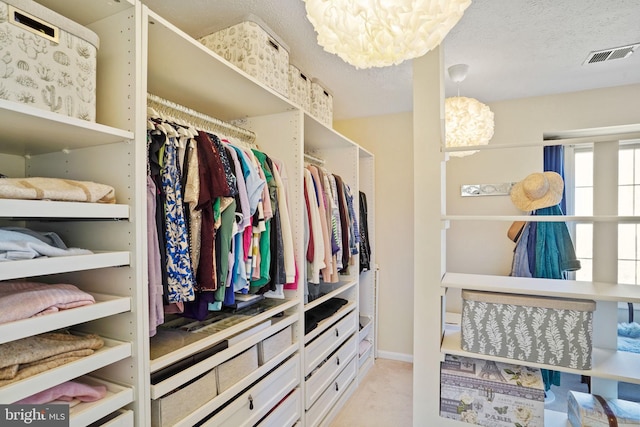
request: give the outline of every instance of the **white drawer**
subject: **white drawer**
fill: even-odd
[[[345,368],[333,382],[329,385],[311,408],[307,412],[306,420],[309,427],[314,427],[319,425],[323,419],[347,388],[350,383],[356,376],[357,368],[356,358],[352,358],[351,362]]]
[[[317,369],[305,383],[305,409],[309,409],[326,388],[329,384],[333,382],[340,372],[350,361],[356,355],[356,335],[353,335],[344,345],[339,348],[337,352],[330,357],[327,362]]]
[[[232,402],[204,424],[204,426],[225,426],[230,427],[253,426],[274,407],[294,388],[300,383],[300,358],[297,354],[247,391],[235,398]]]
[[[357,312],[354,310],[328,329],[305,347],[305,375],[307,375],[317,367],[322,361],[345,341],[351,334],[357,330],[358,325],[357,316]]]
[[[296,388],[286,399],[275,408],[273,412],[266,417],[263,421],[258,424],[259,427],[286,427],[293,426],[300,417],[301,416],[300,409],[301,396],[302,394],[300,388]]]

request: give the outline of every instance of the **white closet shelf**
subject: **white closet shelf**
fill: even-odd
[[[109,415],[110,416],[104,417],[96,423],[102,427],[130,427],[135,424],[134,419],[134,411],[130,410],[120,409]]]
[[[244,378],[197,409],[187,416],[176,423],[173,427],[190,427],[225,404],[232,401],[234,397],[289,358],[290,356],[299,357],[298,355],[294,355],[298,349],[298,344],[293,344],[269,361],[252,372]]]
[[[52,10],[54,10],[58,13],[83,25],[87,25],[131,7],[135,4],[135,0],[116,0],[118,1],[109,0],[93,1],[89,3],[84,0],[66,0],[62,2],[58,0],[38,0],[39,3]]]
[[[107,388],[107,392],[104,398],[94,402],[84,402],[70,408],[70,427],[77,427],[86,426],[106,416],[132,402],[134,398],[134,394],[131,388],[121,386],[117,384],[93,377],[89,376],[78,378],[78,381],[91,385],[105,385]]]
[[[330,284],[333,285],[337,285],[338,287],[330,292],[304,305],[306,311],[318,306],[332,298],[354,287],[358,284],[358,280],[352,280],[354,281],[343,282],[336,284]]]
[[[365,341],[367,344],[365,349],[360,353],[360,350],[358,355],[359,365],[359,369],[361,368],[364,363],[369,357],[371,354],[372,349],[372,345],[370,341]]]
[[[368,337],[369,331],[370,331],[373,324],[373,318],[370,316],[366,316],[360,315],[359,318],[360,324],[362,325],[362,329],[359,330],[359,341],[361,341]]]
[[[331,317],[324,319],[318,323],[317,327],[304,336],[304,341],[305,345],[328,329],[332,325],[339,320],[355,309],[358,305],[354,302],[350,302],[343,306],[335,313]]]
[[[129,219],[130,214],[129,206],[122,204],[113,204],[91,203],[39,200],[0,199],[0,216],[8,218],[45,218],[68,219]]]
[[[92,254],[61,257],[39,258],[34,259],[3,262],[0,274],[0,280],[7,280],[21,278],[28,274],[28,277],[34,277],[44,275],[70,272],[112,267],[125,266],[130,264],[130,252],[126,251],[118,252],[95,252]]]
[[[224,59],[149,9],[148,19],[148,91],[163,98],[225,121],[230,121],[243,118],[284,112],[296,109],[286,98]],[[185,64],[198,64],[188,68],[188,78],[185,78]]]
[[[207,372],[236,355],[246,350],[297,321],[297,316],[289,316],[273,324],[268,328],[253,335],[233,346],[221,351],[198,363],[185,369],[163,381],[151,386],[151,399],[157,399],[163,396],[202,374]],[[180,351],[179,353],[185,357],[192,355],[192,351],[186,352]]]
[[[131,343],[112,340],[107,338],[103,338],[104,346],[96,351],[91,355],[70,363],[65,364],[55,368],[5,386],[0,389],[0,403],[11,403],[47,389],[61,383],[81,376],[131,356],[132,352],[132,348]]]
[[[640,302],[640,286],[623,284],[552,279],[515,277],[507,276],[455,273],[447,272],[440,283],[443,288],[455,288],[482,291],[499,292],[515,294],[525,294],[543,296],[585,299],[601,301],[629,302],[636,303]]]
[[[305,150],[312,150],[310,151],[321,149],[323,150],[337,148],[341,149],[358,146],[354,142],[350,141],[333,129],[322,123],[308,113],[305,113],[304,118]]]
[[[35,155],[121,142],[127,140],[133,140],[134,134],[128,131],[36,108],[26,105],[0,99],[0,120],[3,124],[1,140],[3,154],[22,155]]]
[[[117,314],[130,311],[131,309],[131,298],[92,293],[96,301],[95,304],[88,305],[65,310],[41,316],[19,320],[8,323],[0,324],[0,344],[46,332],[67,327],[75,324],[82,323]]]
[[[492,360],[501,362],[571,373],[579,375],[584,375],[632,383],[640,384],[640,354],[612,350],[594,347],[592,353],[592,369],[588,370],[583,370],[525,361],[469,352],[461,349],[461,335],[459,327],[446,325],[444,335],[441,346],[441,353],[461,356],[479,359]]]
[[[262,313],[252,316],[250,320],[244,321],[229,327],[223,331],[209,335],[203,333],[191,332],[184,332],[197,339],[189,344],[185,344],[175,350],[151,360],[150,363],[150,372],[153,373],[178,361],[208,348],[228,338],[265,321],[271,318],[277,314],[298,305],[298,300],[285,300],[283,303]],[[293,315],[286,318],[293,317],[292,323],[298,317]],[[159,329],[158,334],[162,333]]]
[[[578,216],[552,215],[548,216],[536,215],[445,215],[441,217],[442,221],[496,221],[511,222],[515,221],[536,222],[565,222],[588,223],[604,222],[627,223],[640,223],[640,216]]]

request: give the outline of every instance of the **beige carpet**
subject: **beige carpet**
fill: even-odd
[[[413,396],[412,387],[413,363],[384,359],[376,359],[375,363],[359,386],[332,423],[330,427],[412,427],[412,400]]]

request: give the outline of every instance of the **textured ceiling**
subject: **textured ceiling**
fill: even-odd
[[[474,0],[460,21],[443,42],[445,67],[463,62],[470,66],[467,78],[458,87],[446,77],[445,96],[455,96],[459,88],[460,95],[474,97],[485,102],[640,83],[640,50],[626,59],[582,66],[588,52],[640,42],[640,0]],[[289,47],[290,61],[310,76],[318,78],[334,95],[334,120],[412,111],[412,76],[411,61],[385,68],[358,70],[318,46],[313,28],[306,18],[304,0],[142,0],[146,5],[195,38],[205,35],[241,21],[251,13],[263,20]]]

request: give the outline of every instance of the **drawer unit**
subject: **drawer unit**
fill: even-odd
[[[326,388],[333,382],[343,368],[349,363],[356,353],[356,336],[354,335],[341,346],[334,354],[330,356],[328,360],[314,371],[311,376],[305,382],[305,409],[309,409]]]
[[[334,381],[329,385],[311,408],[307,412],[306,420],[309,427],[314,427],[319,425],[323,419],[347,388],[356,375],[357,369],[356,359],[353,357],[351,361]]]
[[[221,393],[229,388],[258,368],[257,346],[255,345],[244,352],[221,364],[217,368],[217,378],[218,392]]]
[[[301,416],[300,409],[300,405],[302,392],[300,388],[296,388],[293,392],[270,413],[263,421],[258,424],[259,427],[274,427],[293,426],[300,417]]]
[[[175,391],[160,398],[151,400],[151,422],[152,426],[168,426],[173,425],[187,414],[214,398],[217,394],[216,369],[213,369],[192,382],[175,390]]]
[[[305,348],[305,375],[307,375],[314,369],[330,354],[337,348],[353,333],[358,329],[357,312],[354,310],[336,323],[328,328],[324,333],[308,344]]]
[[[231,403],[206,422],[203,426],[226,426],[230,427],[253,426],[283,399],[300,381],[300,364],[299,355],[296,354],[290,359],[245,392],[233,399]]]

